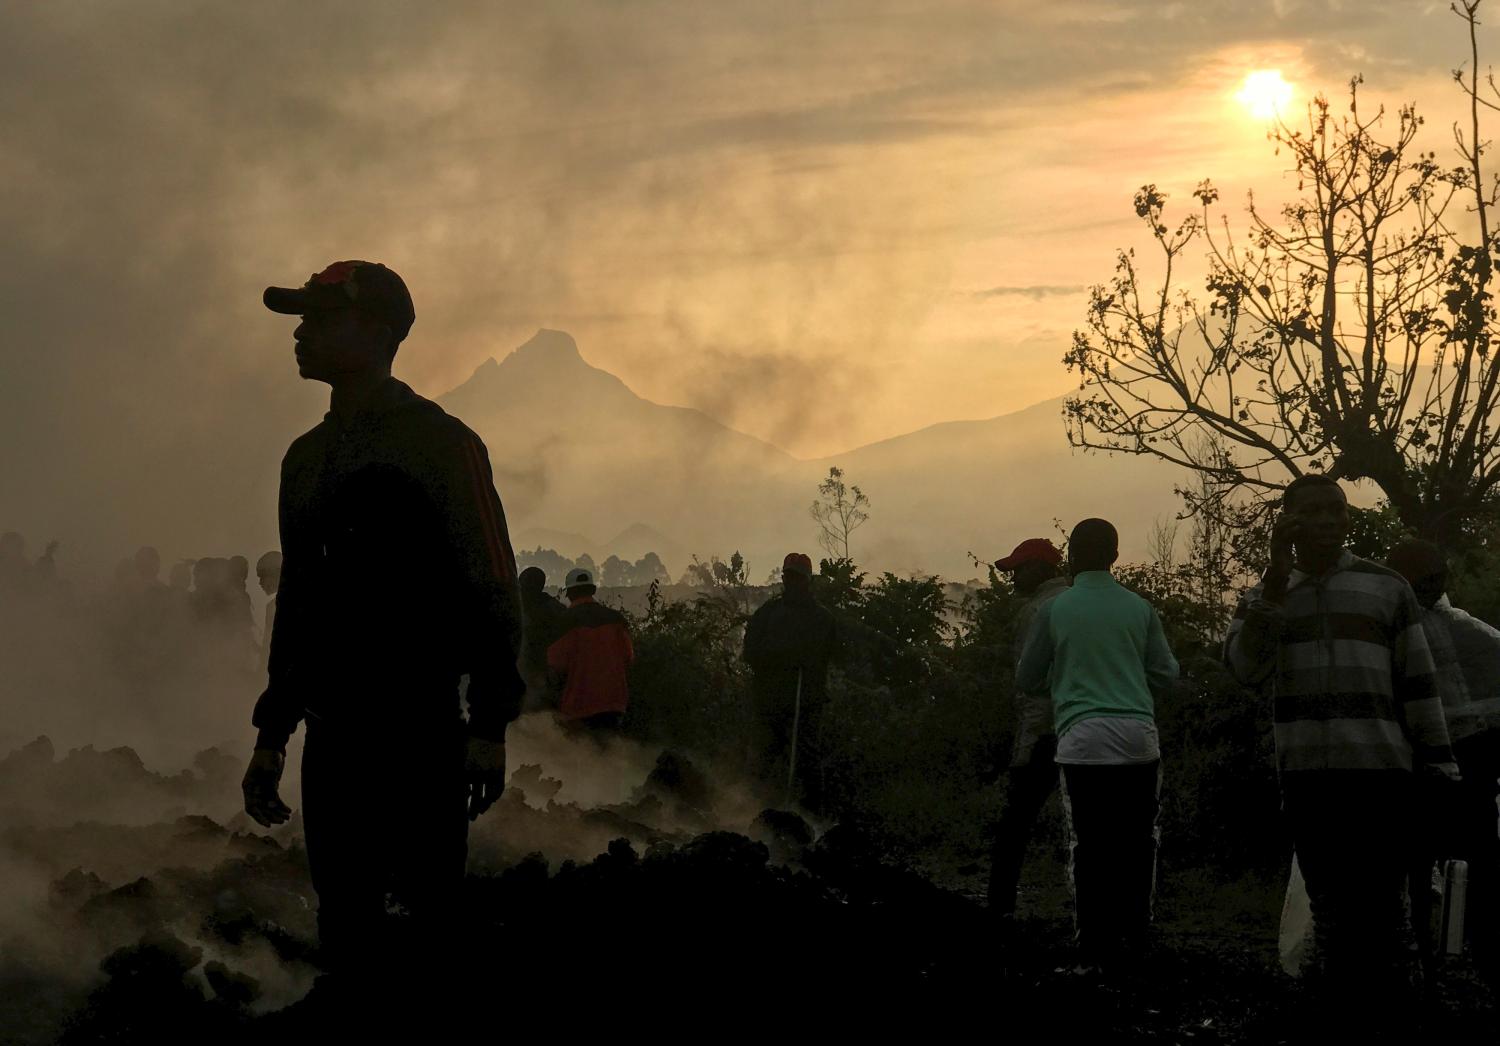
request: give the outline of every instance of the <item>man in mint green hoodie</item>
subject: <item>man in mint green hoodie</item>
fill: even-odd
[[[1058,740],[1055,761],[1059,764],[1073,841],[1072,870],[1078,945],[1085,965],[1111,964],[1126,960],[1143,945],[1150,921],[1154,888],[1161,763],[1151,688],[1168,686],[1178,676],[1178,665],[1168,647],[1158,615],[1147,601],[1120,585],[1109,571],[1118,557],[1118,534],[1113,525],[1102,519],[1086,519],[1073,528],[1068,548],[1072,587],[1038,609],[1017,667],[1016,686],[1028,693],[1050,688]]]

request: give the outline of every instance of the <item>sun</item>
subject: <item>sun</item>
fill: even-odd
[[[1293,95],[1293,86],[1284,80],[1279,69],[1251,71],[1245,78],[1240,90],[1235,96],[1254,118],[1260,120],[1271,120],[1277,118],[1285,109]]]

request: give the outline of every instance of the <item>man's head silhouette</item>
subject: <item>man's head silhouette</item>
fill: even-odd
[[[278,550],[273,550],[265,553],[259,558],[256,564],[256,573],[260,587],[267,596],[275,595],[279,589],[280,575],[282,567],[282,553]]]
[[[137,550],[133,558],[136,571],[139,581],[146,583],[152,583],[158,580],[160,569],[160,556],[156,548],[148,546],[144,546]]]
[[[1114,526],[1104,519],[1090,518],[1082,521],[1075,526],[1069,537],[1068,554],[1070,573],[1076,575],[1084,572],[1110,569],[1118,557],[1118,535]]]
[[[1417,539],[1407,539],[1393,549],[1387,564],[1402,575],[1412,587],[1424,609],[1433,607],[1446,591],[1449,567],[1446,554],[1440,546],[1430,541]]]
[[[398,274],[383,265],[358,260],[334,263],[312,277],[300,288],[268,287],[263,295],[264,305],[275,312],[302,317],[294,333],[296,360],[302,377],[335,385],[376,373],[388,373],[397,348],[414,323],[414,309],[409,292]]]
[[[519,586],[521,591],[534,594],[540,593],[544,590],[546,579],[546,573],[540,568],[533,566],[522,570],[518,576]]]

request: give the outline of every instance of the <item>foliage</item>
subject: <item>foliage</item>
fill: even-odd
[[[846,654],[829,681],[830,707],[822,746],[830,817],[862,826],[893,853],[916,859],[936,852],[967,861],[984,861],[991,827],[1003,797],[1003,775],[1013,728],[1011,664],[1016,616],[1024,601],[990,568],[986,584],[970,590],[957,608],[958,627],[948,624],[951,609],[937,578],[882,576],[872,583],[848,559],[822,562],[815,591],[839,616]],[[1120,576],[1156,600],[1185,673],[1183,682],[1157,700],[1167,779],[1163,813],[1168,852],[1204,860],[1273,864],[1283,857],[1277,820],[1268,705],[1240,687],[1218,666],[1210,622],[1222,608],[1195,605],[1192,576],[1151,574],[1151,567],[1122,567]],[[712,589],[687,602],[666,602],[653,584],[644,616],[632,622],[638,658],[630,673],[633,701],[626,730],[642,740],[681,748],[724,766],[743,765],[751,737],[749,673],[740,658],[745,610]]]
[[[830,466],[828,477],[818,485],[818,497],[810,506],[810,514],[819,526],[818,544],[833,558],[846,560],[850,558],[850,535],[868,520],[869,500],[858,485],[846,485],[842,469]]]
[[[601,566],[599,580],[602,585],[609,587],[624,587],[630,584],[633,579],[632,568],[629,564],[615,555],[609,555]]]
[[[515,554],[518,570],[533,567],[541,569],[553,586],[560,586],[569,570],[574,568],[575,562],[552,549],[539,547],[532,550],[517,550]]]
[[[838,611],[850,611],[862,604],[865,596],[863,587],[866,575],[858,571],[853,561],[847,558],[825,559],[820,560],[819,573],[813,579],[814,594],[820,603]]]
[[[598,569],[597,576],[601,585],[613,588],[623,588],[648,585],[657,580],[668,581],[668,572],[657,553],[649,552],[633,563],[611,554]],[[594,570],[593,559],[585,553],[574,561],[554,550],[538,546],[532,550],[517,550],[516,557],[518,568],[536,567],[544,571],[553,587],[560,587],[568,571],[576,567]]]
[[[630,684],[634,697],[626,722],[627,731],[637,738],[685,748],[721,758],[738,758],[749,734],[748,672],[740,657],[745,616],[731,602],[705,595],[690,601],[667,601],[662,597],[660,581],[650,583],[646,615],[631,622],[636,657],[630,671]]]
[[[1500,400],[1500,363],[1489,349],[1497,321],[1490,284],[1497,238],[1490,221],[1497,183],[1483,171],[1479,110],[1497,106],[1480,90],[1472,29],[1478,2],[1468,0],[1456,9],[1472,30],[1470,73],[1456,75],[1470,102],[1470,126],[1457,132],[1459,165],[1447,169],[1415,144],[1423,121],[1409,105],[1398,109],[1391,125],[1383,108],[1368,114],[1354,79],[1343,115],[1321,96],[1309,106],[1305,128],[1278,123],[1270,137],[1290,158],[1302,196],[1270,216],[1249,199],[1249,233],[1238,239],[1215,211],[1219,192],[1206,181],[1195,192],[1200,209],[1172,228],[1165,219],[1166,195],[1150,184],[1136,193],[1135,209],[1157,247],[1161,275],[1152,281],[1132,250],[1119,252],[1114,278],[1091,293],[1085,330],[1077,332],[1064,362],[1082,378],[1081,391],[1066,407],[1070,440],[1076,446],[1158,456],[1208,478],[1206,494],[1187,493],[1190,511],[1217,513],[1240,528],[1261,522],[1289,478],[1310,471],[1375,482],[1407,527],[1452,544],[1462,520],[1477,511],[1500,482],[1500,430],[1491,421]],[[1200,250],[1208,264],[1203,293],[1198,297],[1178,285],[1190,250]],[[1454,220],[1461,206],[1473,211],[1474,222]]]

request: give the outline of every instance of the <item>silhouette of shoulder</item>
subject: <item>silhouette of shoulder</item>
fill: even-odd
[[[402,382],[392,379],[391,384],[382,391],[381,401],[368,410],[368,414],[382,417],[386,437],[397,436],[397,442],[407,442],[428,452],[466,454],[472,449],[487,456],[485,444],[478,434],[457,417],[449,414],[438,404],[419,395]],[[330,412],[317,424],[292,441],[283,460],[284,468],[321,453],[340,428]]]

